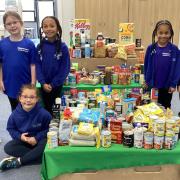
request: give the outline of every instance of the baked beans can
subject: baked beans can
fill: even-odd
[[[51,131],[47,133],[47,145],[49,149],[52,149],[57,147],[58,145],[58,136],[56,131]]]
[[[128,131],[124,131],[123,141],[123,145],[127,147],[133,147],[134,145],[134,134],[132,130],[126,130]]]
[[[153,138],[154,136],[152,132],[145,132],[144,135],[144,149],[152,149],[153,147]]]
[[[159,119],[155,121],[154,128],[154,132],[155,136],[164,136],[165,132],[165,121],[160,119]]]
[[[159,149],[163,149],[164,140],[164,136],[154,136],[154,149],[161,150]]]
[[[107,148],[111,146],[111,132],[107,130],[102,130],[101,135],[101,141],[102,147],[103,147]]]

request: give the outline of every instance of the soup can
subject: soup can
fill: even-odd
[[[133,147],[134,143],[134,134],[132,130],[126,130],[128,131],[124,131],[123,141],[123,145],[127,147]]]

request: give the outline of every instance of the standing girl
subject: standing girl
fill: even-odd
[[[23,85],[20,92],[19,97],[19,102],[20,102],[16,108],[9,117],[7,125],[7,129],[9,133],[12,138],[12,140],[7,143],[4,147],[5,152],[12,157],[7,158],[3,159],[0,163],[0,170],[2,171],[7,170],[13,168],[17,168],[24,165],[29,165],[34,164],[41,163],[44,150],[46,143],[47,138],[47,133],[49,128],[49,124],[52,117],[49,112],[42,108],[38,102],[39,99],[37,90],[35,86],[31,84]]]
[[[40,30],[40,43],[38,46],[38,54],[39,54],[37,62],[37,78],[41,85],[41,93],[43,101],[44,104],[46,109],[51,113],[52,113],[52,106],[55,101],[56,98],[59,97],[62,89],[63,84],[67,76],[70,71],[70,60],[68,48],[65,43],[61,42],[62,30],[60,24],[57,18],[53,16],[46,16],[42,21],[42,22]]]
[[[23,25],[22,19],[18,13],[14,11],[9,11],[4,14],[3,19],[4,26],[6,30],[10,33],[10,36],[0,41],[0,64],[1,62],[0,69],[0,90],[5,92],[7,95],[9,99],[11,106],[12,110],[14,110],[18,103],[17,97],[19,92],[22,85],[30,83],[35,84],[36,79],[35,76],[35,66],[36,50],[33,42],[28,39],[23,37],[21,34],[21,32]]]
[[[174,92],[179,78],[179,74],[178,66],[180,70],[180,66],[179,52],[178,48],[173,44],[172,45],[174,33],[171,23],[167,20],[162,20],[158,22],[157,23],[154,30],[152,34],[152,44],[148,46],[145,57],[144,71],[146,85],[151,88],[157,88],[158,90],[158,102],[166,108],[170,108],[171,106],[172,93]],[[157,37],[157,41],[155,43],[155,37]]]

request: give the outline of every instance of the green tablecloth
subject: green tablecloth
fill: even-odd
[[[153,149],[149,150],[144,149],[128,148],[124,147],[123,145],[113,144],[111,148],[101,148],[97,149],[94,147],[74,147],[64,146],[53,149],[49,149],[46,147],[43,157],[43,161],[41,171],[41,176],[43,180],[51,179],[59,175],[66,173],[80,172],[88,170],[95,170],[112,169],[133,167],[142,166],[158,165],[171,164],[180,164],[180,142],[174,150],[157,150]]]
[[[106,85],[99,84],[95,85],[83,84],[76,84],[76,88],[79,90],[84,90],[93,91],[94,89],[98,89]],[[115,85],[113,84],[111,85],[112,89],[118,89],[133,88],[140,88],[141,86],[141,85],[137,83],[133,83],[129,85],[121,85],[117,84]],[[63,86],[64,91],[65,90],[69,90],[71,86],[67,85],[69,86]]]

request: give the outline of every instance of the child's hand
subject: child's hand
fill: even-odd
[[[35,146],[37,143],[36,139],[33,137],[29,137],[28,139],[28,143],[32,145],[33,146]]]
[[[3,81],[0,81],[0,91],[5,91],[4,85]]]
[[[51,92],[52,88],[51,85],[47,84],[44,84],[43,87],[44,91],[48,93]]]
[[[172,93],[175,92],[176,88],[170,87],[168,91],[168,93]]]
[[[178,92],[180,92],[180,86],[177,87]]]
[[[28,137],[29,139],[28,134],[29,133],[22,133],[21,136],[21,140],[24,142],[28,142]]]

